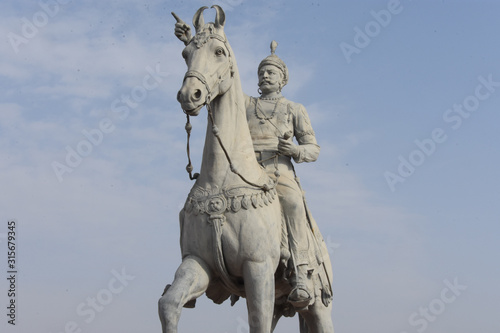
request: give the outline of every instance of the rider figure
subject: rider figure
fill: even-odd
[[[307,112],[303,105],[292,102],[283,97],[281,91],[288,81],[288,70],[284,62],[274,54],[277,44],[274,40],[271,44],[271,55],[262,60],[258,67],[258,81],[260,97],[246,97],[247,118],[257,160],[265,167],[267,173],[273,178],[276,167],[276,159],[279,172],[278,183],[276,187],[280,200],[288,234],[288,245],[295,268],[295,273],[292,277],[291,282],[293,289],[289,296],[289,301],[297,307],[301,307],[307,305],[311,299],[312,291],[308,290],[306,283],[308,267],[312,259],[310,255],[313,244],[309,244],[310,240],[307,236],[309,232],[303,193],[297,181],[294,169],[291,161],[292,157],[296,163],[316,161],[320,151]],[[298,145],[291,140],[295,137]]]

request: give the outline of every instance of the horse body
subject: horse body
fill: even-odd
[[[220,7],[214,6],[217,11],[215,23],[204,24],[202,12],[206,7],[200,8],[193,19],[197,34],[182,53],[189,68],[177,98],[187,115],[197,115],[205,104],[209,113],[202,163],[200,172],[180,214],[182,263],[177,270],[172,285],[167,287],[159,302],[159,312],[163,333],[176,333],[182,307],[192,305],[195,299],[205,293],[217,303],[221,303],[232,294],[246,298],[251,333],[270,333],[282,313],[278,311],[273,320],[275,294],[275,274],[280,258],[281,214],[277,193],[273,188],[273,182],[266,174],[256,159],[246,117],[245,105],[239,75],[233,53],[224,33],[224,13]],[[330,330],[314,330],[314,332],[330,332]]]
[[[229,63],[233,71],[226,80],[231,83],[227,89],[222,88],[223,93],[210,102],[210,109],[215,111],[213,115],[213,123],[208,120],[201,169],[191,193],[198,191],[207,192],[204,196],[216,195],[225,190],[238,190],[242,192],[249,187],[238,175],[231,171],[231,166],[256,183],[261,179],[267,182],[267,177],[256,160],[247,123],[241,86],[235,60],[231,58],[232,52],[229,45],[215,38],[212,43],[199,49],[194,45],[187,46],[203,54],[198,54],[196,59],[190,58],[189,71],[210,72],[214,65],[212,60],[217,49],[223,47],[228,48],[228,54],[219,61],[223,71]],[[274,261],[278,261],[279,244],[275,244],[274,240],[280,227],[280,216],[278,201],[270,205],[246,210],[241,208],[235,212],[231,210],[224,212],[226,221],[222,240],[228,269],[237,277],[243,277],[242,263],[246,261],[261,261],[271,253]],[[208,262],[213,261],[213,253],[206,250],[211,247],[199,246],[195,238],[205,239],[205,245],[210,245],[212,233],[205,231],[211,227],[206,221],[207,215],[184,212],[184,222],[182,240],[183,252],[203,257]],[[199,81],[194,77],[192,81],[188,76],[183,86],[188,91],[198,90]],[[230,165],[222,147],[214,133],[213,128],[219,128],[218,135],[229,155],[233,166]],[[223,31],[219,32],[214,30],[213,34],[223,35]],[[255,236],[263,242],[255,242]],[[220,72],[216,72],[215,76],[221,76]],[[198,229],[204,224],[203,230]]]

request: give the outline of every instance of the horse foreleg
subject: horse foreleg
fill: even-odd
[[[174,280],[172,284],[160,299],[158,304],[159,308],[159,315],[162,326],[162,333],[176,333],[179,320],[182,308],[188,301],[195,299],[203,294],[206,290],[208,286],[210,277],[207,269],[202,261],[196,257],[188,256],[182,262],[175,274]]]
[[[248,312],[248,320],[250,329],[250,333],[267,333],[271,332],[272,321],[274,306],[274,270],[270,259],[262,262],[255,262],[249,261],[245,262],[243,269]]]

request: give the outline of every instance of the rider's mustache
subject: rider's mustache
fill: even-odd
[[[273,83],[273,81],[268,79],[263,79],[259,81],[258,86],[260,86],[265,83],[268,84]]]

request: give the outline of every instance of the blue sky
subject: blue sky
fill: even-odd
[[[6,222],[14,218],[18,226],[18,314],[15,328],[2,322],[9,332],[62,332],[80,329],[84,332],[160,332],[156,303],[165,285],[170,282],[180,261],[178,213],[192,184],[185,173],[185,118],[175,97],[186,69],[181,56],[182,44],[174,36],[172,10],[188,23],[200,6],[219,4],[226,10],[226,33],[237,59],[245,93],[257,95],[257,65],[269,52],[270,40],[278,40],[277,54],[289,65],[290,79],[282,94],[306,106],[322,150],[318,162],[296,166],[312,210],[329,247],[334,269],[334,322],[337,332],[498,332],[500,303],[499,234],[500,200],[498,111],[500,104],[500,48],[497,43],[499,2],[493,1],[251,1],[247,0],[195,1],[49,1],[6,1],[0,4],[0,86],[0,246],[3,252],[0,267],[6,272]],[[245,303],[216,305],[202,296],[194,310],[184,310],[179,327],[181,332],[247,332]],[[192,155],[196,170],[199,166],[205,126],[204,115],[193,120]],[[276,332],[298,332],[296,318],[281,321]],[[7,281],[0,283],[2,304],[7,305]],[[214,11],[206,11],[206,20],[213,20]],[[92,298],[102,302],[92,308]]]

